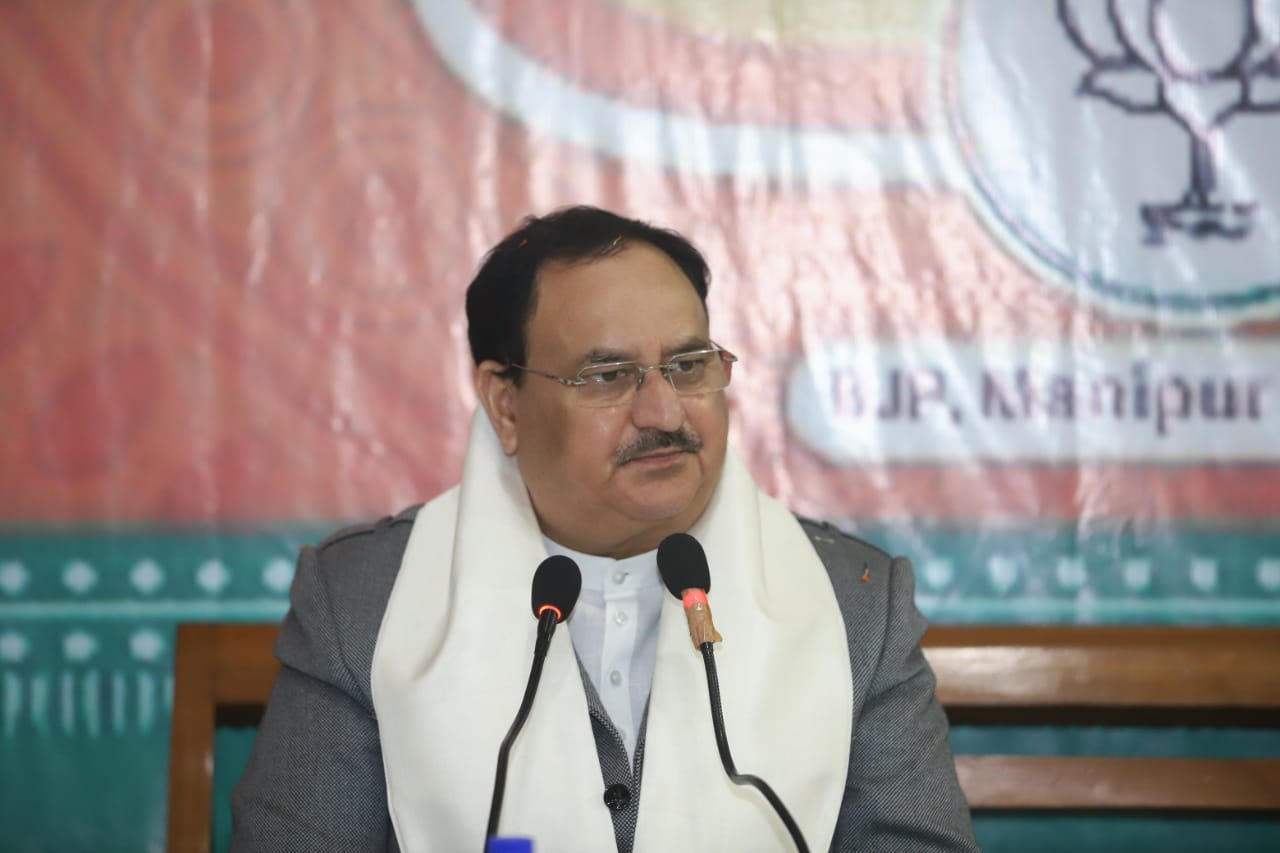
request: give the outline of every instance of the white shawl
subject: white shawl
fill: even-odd
[[[536,631],[529,600],[532,572],[547,554],[516,462],[505,456],[483,410],[474,417],[461,484],[421,508],[380,628],[373,660],[372,691],[380,732],[390,814],[401,849],[407,852],[482,850],[499,744],[514,717],[528,676]],[[705,513],[690,531],[706,549],[712,577],[709,601],[724,641],[715,648],[728,740],[738,770],[763,777],[787,805],[814,851],[828,848],[844,792],[851,738],[851,677],[845,630],[827,573],[792,513],[757,489],[740,460],[730,451],[719,485]],[[701,655],[692,647],[680,603],[668,596],[661,615],[656,665],[647,722],[635,851],[787,850],[792,846],[784,826],[758,791],[728,782],[716,749]],[[512,751],[499,834],[531,837],[542,853],[613,850],[615,842],[583,687],[568,631],[562,625],[553,639],[530,716]]]

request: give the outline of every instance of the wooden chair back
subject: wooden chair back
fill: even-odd
[[[938,679],[937,694],[953,725],[1072,725],[1280,727],[1280,628],[937,626],[926,634],[923,649]],[[988,754],[956,756],[960,783],[973,809],[1280,811],[1280,758],[1165,758],[1096,756],[1033,756]],[[278,624],[189,624],[178,627],[170,766],[168,850],[208,851],[211,845],[214,730],[223,721],[253,722],[265,707],[278,667],[273,650]]]
[[[177,630],[168,801],[168,850],[204,853],[211,849],[213,830],[213,783],[215,726],[229,722],[256,723],[266,705],[279,666],[272,652],[279,624],[223,624],[181,624]]]
[[[1280,729],[1280,628],[947,626],[929,630],[923,648],[938,680],[936,692],[953,725],[1073,725],[1253,727]],[[956,761],[961,784],[973,809],[1280,811],[1280,758],[1222,758],[982,755],[958,755]]]

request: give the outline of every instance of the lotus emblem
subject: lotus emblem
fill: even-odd
[[[1257,206],[1254,200],[1228,198],[1218,185],[1220,151],[1224,128],[1240,114],[1280,111],[1280,100],[1273,87],[1256,84],[1280,80],[1280,1],[1265,0],[1058,0],[1058,16],[1073,45],[1088,58],[1090,67],[1078,84],[1077,94],[1101,99],[1133,115],[1164,115],[1181,125],[1190,139],[1190,182],[1179,199],[1165,203],[1144,203],[1139,207],[1148,245],[1162,245],[1169,231],[1183,232],[1194,238],[1244,239],[1251,232]]]

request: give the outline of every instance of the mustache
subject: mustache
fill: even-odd
[[[615,464],[620,466],[641,456],[663,449],[675,448],[683,452],[698,453],[704,444],[698,434],[684,427],[674,431],[665,431],[653,429],[643,431],[636,440],[619,450],[615,456]]]

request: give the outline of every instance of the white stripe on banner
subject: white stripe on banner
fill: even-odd
[[[284,597],[276,599],[237,600],[139,600],[141,599],[13,602],[5,605],[5,617],[12,620],[50,621],[60,619],[90,622],[101,620],[152,621],[205,621],[227,619],[233,612],[236,619],[246,621],[280,621],[289,608],[289,601]]]
[[[47,676],[33,675],[30,680],[31,710],[31,721],[38,735],[48,736],[51,732],[48,725],[49,691],[49,682]]]
[[[145,671],[136,673],[138,723],[139,731],[144,734],[148,733],[154,725],[156,714],[155,677],[150,673]]]
[[[98,670],[90,670],[82,677],[81,688],[84,715],[87,733],[90,738],[96,739],[101,736],[100,678]]]
[[[124,672],[116,670],[111,674],[112,731],[117,735],[124,734],[126,727],[126,682]]]
[[[16,731],[24,696],[22,679],[12,672],[6,671],[3,676],[4,694],[3,721],[3,731],[6,738],[13,737]]]
[[[70,735],[76,733],[75,721],[74,674],[65,671],[60,677],[60,719],[63,734]]]
[[[466,0],[415,0],[414,6],[437,50],[470,89],[494,108],[551,139],[573,143],[609,156],[659,165],[677,172],[710,176],[731,175],[744,180],[773,180],[806,185],[875,188],[890,183],[959,186],[967,183],[951,162],[949,147],[928,136],[918,134],[836,130],[715,121],[700,117],[629,105],[585,89],[530,59],[512,45]]]

